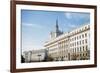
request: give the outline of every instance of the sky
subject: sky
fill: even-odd
[[[22,51],[31,50],[35,49],[35,50],[39,49],[43,49],[44,48],[43,46],[46,40],[47,41],[50,37],[50,32],[54,30],[56,24],[56,20],[58,20],[59,29],[64,32],[67,32],[79,27],[83,25],[91,23],[90,22],[90,13],[70,12],[51,11],[47,11],[31,10],[21,10],[21,23],[22,37],[21,35],[22,39]]]

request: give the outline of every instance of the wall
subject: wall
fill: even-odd
[[[1,0],[0,5],[0,73],[9,73],[10,65],[10,42],[9,44],[10,40],[10,0]],[[98,54],[97,52],[98,58],[98,66],[97,68],[93,68],[77,69],[62,70],[48,71],[34,72],[35,73],[52,73],[50,72],[54,73],[56,72],[57,73],[74,73],[72,72],[77,73],[99,73],[100,71],[100,56],[99,58],[100,52],[99,54],[100,50],[99,48],[100,48],[99,42],[100,44],[100,40],[99,36],[100,38],[100,33],[97,33],[98,35],[98,41],[97,39],[98,45],[97,43],[98,47],[97,45],[98,52],[97,50]],[[97,5],[98,7],[98,11],[97,9],[98,13],[98,17],[97,15],[98,21],[98,26],[97,31],[99,32],[100,30],[100,24],[99,26],[100,22],[99,20],[100,18],[100,1],[98,0],[33,0],[36,1],[42,1],[51,2],[66,3],[73,3],[80,4]],[[32,73],[31,71],[30,73]]]

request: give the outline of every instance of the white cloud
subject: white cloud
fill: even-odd
[[[27,26],[28,27],[33,26],[33,24],[26,23],[22,23],[23,26]]]
[[[68,23],[67,26],[67,30],[69,31],[77,28],[81,25],[79,25]]]
[[[68,12],[66,13],[65,14],[66,18],[68,19],[72,19],[72,18],[76,20],[77,19],[86,19],[90,18],[89,14],[87,13],[76,13]]]
[[[74,28],[79,27],[77,25],[73,24],[69,24],[67,25],[71,28]]]
[[[71,19],[72,18],[72,14],[70,13],[65,13],[65,15],[67,19]]]
[[[22,23],[22,26],[29,27],[33,27],[39,29],[43,29],[43,26],[38,24],[34,24],[28,23]]]

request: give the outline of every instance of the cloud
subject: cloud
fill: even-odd
[[[33,24],[27,23],[22,23],[23,27],[24,26],[30,27],[34,25]]]
[[[70,13],[65,13],[65,15],[67,19],[71,19],[72,18],[72,14]]]
[[[72,28],[76,28],[78,26],[74,24],[68,24],[68,27]]]
[[[27,23],[22,23],[22,26],[35,28],[38,29],[43,29],[43,26],[39,24],[35,24]]]
[[[89,19],[90,18],[90,14],[88,13],[80,13],[76,12],[78,13],[74,12],[67,12],[66,14],[65,12],[65,17],[68,19],[74,19],[76,20],[79,19],[77,20],[82,19]]]
[[[81,25],[75,24],[73,24],[69,23],[68,25],[67,23],[67,27],[71,29],[75,29],[79,27]]]

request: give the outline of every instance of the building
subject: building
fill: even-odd
[[[56,25],[54,31],[53,30],[50,34],[50,39],[47,41],[46,41],[44,45],[45,49],[36,50],[26,51],[24,53],[25,62],[37,62],[52,61],[63,61],[78,60],[89,60],[90,58],[90,24],[84,25],[78,28],[74,29],[71,31],[63,33],[63,32],[59,30],[58,21],[57,19],[56,21]]]
[[[46,49],[39,49],[41,50],[37,50],[25,51],[24,51],[23,55],[24,53],[25,62],[34,62],[45,61],[47,54]]]
[[[45,42],[45,43],[44,47],[48,49],[48,56],[53,58],[54,61],[62,61],[77,60],[86,60],[90,59],[90,26],[89,24],[82,26],[79,28],[73,29],[72,31],[64,33],[59,30],[58,21],[56,21],[56,24],[55,31],[51,32],[50,35],[50,40]]]

